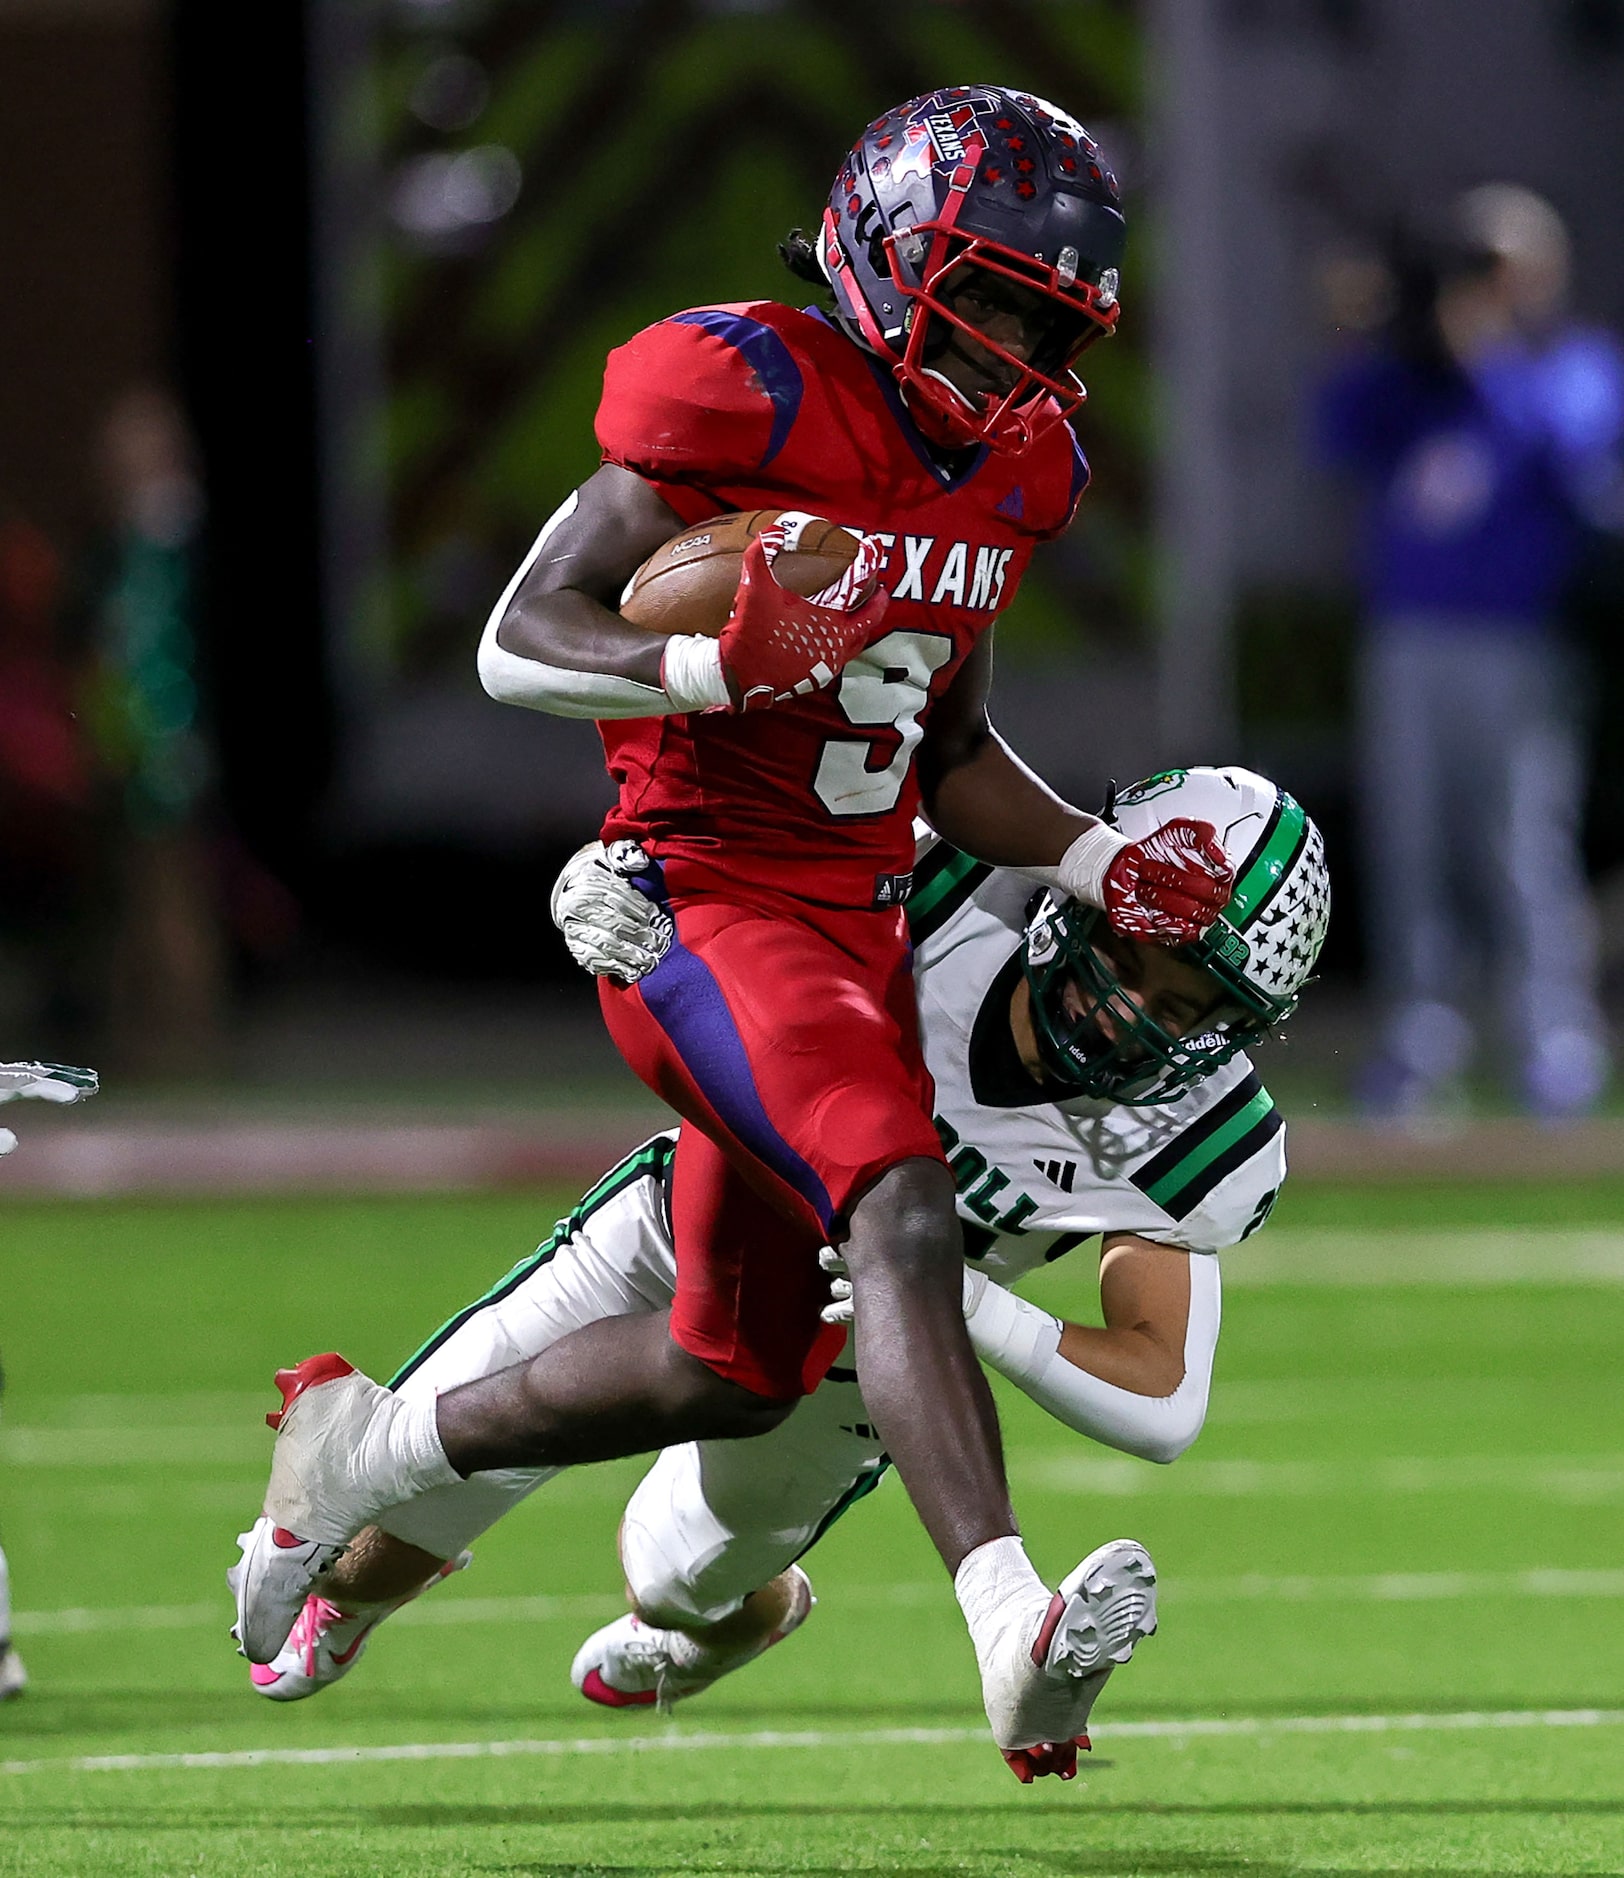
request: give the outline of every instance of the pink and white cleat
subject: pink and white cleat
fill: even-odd
[[[243,1556],[226,1576],[236,1599],[237,1620],[232,1633],[249,1661],[267,1665],[281,1652],[314,1584],[378,1512],[411,1496],[397,1481],[373,1481],[368,1470],[387,1457],[387,1443],[376,1437],[399,1407],[399,1400],[334,1353],[311,1357],[274,1376],[284,1404],[265,1419],[278,1434],[262,1516],[239,1540]]]
[[[1117,1540],[1097,1548],[1063,1580],[1033,1634],[1028,1619],[1012,1625],[996,1658],[983,1664],[984,1699],[996,1742],[1022,1785],[1050,1773],[1067,1780],[1075,1777],[1077,1750],[1088,1748],[1087,1724],[1095,1701],[1114,1668],[1129,1661],[1138,1643],[1156,1630],[1156,1572],[1147,1550],[1136,1541]]]
[[[344,1677],[361,1657],[373,1631],[387,1618],[471,1562],[472,1552],[466,1549],[415,1590],[398,1599],[350,1614],[324,1597],[309,1595],[281,1651],[269,1664],[252,1664],[250,1674],[255,1692],[277,1702],[296,1701],[315,1694]]]
[[[630,1614],[598,1630],[583,1643],[571,1665],[572,1684],[589,1700],[607,1707],[656,1706],[667,1712],[676,1702],[700,1693],[789,1636],[803,1624],[816,1602],[807,1574],[792,1564],[786,1574],[791,1581],[791,1601],[784,1619],[762,1642],[742,1651],[726,1653],[711,1649],[678,1631],[657,1628]]]
[[[240,1561],[225,1574],[235,1599],[237,1619],[230,1632],[241,1653],[258,1666],[274,1661],[290,1641],[290,1634],[310,1597],[310,1586],[341,1557],[349,1542],[334,1544],[305,1540],[262,1514],[248,1531],[239,1534]],[[280,1642],[270,1641],[280,1631]]]

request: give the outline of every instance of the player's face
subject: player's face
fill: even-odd
[[[1088,1018],[1107,1043],[1115,1043],[1131,1025],[1132,1010],[1146,1013],[1168,1036],[1179,1038],[1192,1035],[1228,1015],[1223,989],[1205,968],[1167,948],[1126,938],[1102,926],[1093,946],[1117,981],[1118,991],[1109,1002],[1094,1006],[1075,979],[1068,980],[1062,996],[1067,1015],[1075,1022]],[[1133,1010],[1113,1008],[1119,1001]]]
[[[1075,323],[1044,294],[981,268],[965,266],[944,278],[940,296],[964,326],[941,322],[947,337],[944,350],[930,365],[978,406],[1007,393],[1020,377],[1016,363],[1031,364],[1039,354],[1057,351],[1058,322]],[[1009,357],[1001,357],[988,346],[995,346]]]

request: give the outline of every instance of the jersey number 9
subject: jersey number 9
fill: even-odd
[[[844,817],[885,813],[897,804],[915,747],[923,733],[917,717],[929,699],[931,677],[952,658],[953,642],[946,635],[898,630],[885,635],[846,664],[836,690],[836,698],[847,718],[857,727],[894,729],[901,740],[884,767],[869,767],[876,740],[832,739],[824,745],[814,783],[816,795],[832,815]]]

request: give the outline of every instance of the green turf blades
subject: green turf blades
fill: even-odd
[[[268,1374],[291,1350],[335,1344],[380,1370],[535,1241],[572,1198],[7,1208],[0,1224],[0,1292],[12,1392],[0,1430],[0,1514],[34,1687],[0,1714],[0,1762],[58,1760],[60,1769],[0,1776],[0,1872],[463,1873],[1031,1873],[1592,1872],[1624,1865],[1624,1729],[1486,1725],[1501,1712],[1619,1706],[1624,1674],[1618,1349],[1624,1341],[1624,1286],[1604,1278],[1545,1286],[1526,1274],[1548,1244],[1539,1223],[1624,1238],[1616,1188],[1558,1190],[1382,1192],[1288,1188],[1274,1224],[1236,1255],[1209,1431],[1185,1460],[1161,1470],[1090,1447],[1001,1390],[1018,1500],[1036,1561],[1056,1574],[1097,1539],[1133,1529],[1164,1573],[1163,1632],[1101,1700],[1095,1755],[1076,1784],[1019,1790],[978,1734],[973,1669],[957,1612],[899,1490],[883,1487],[836,1525],[811,1562],[823,1603],[807,1632],[696,1702],[676,1725],[595,1713],[564,1682],[575,1644],[620,1608],[612,1535],[637,1463],[567,1476],[480,1544],[475,1570],[391,1625],[344,1686],[286,1713],[247,1694],[219,1573],[264,1478]],[[1435,1229],[1469,1250],[1474,1234],[1527,1235],[1523,1275],[1488,1284],[1339,1282],[1322,1234],[1366,1241],[1387,1271]],[[349,1749],[434,1749],[436,1760],[71,1771],[82,1756]],[[1305,1735],[1269,1722],[1431,1715],[1478,1722]],[[1187,1719],[1258,1727],[1260,1733],[1161,1735],[1111,1728]],[[1044,1276],[1044,1301],[1075,1310],[1082,1283],[1062,1265]],[[835,1743],[852,1731],[941,1731],[943,1740]],[[624,1754],[626,1735],[716,1743]],[[609,1745],[492,1755],[492,1742]],[[1268,1281],[1239,1281],[1254,1246]],[[792,1730],[807,1746],[751,1744]]]

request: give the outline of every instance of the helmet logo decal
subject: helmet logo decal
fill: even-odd
[[[927,121],[939,153],[939,161],[961,161],[965,153],[965,145],[961,132],[974,122],[975,113],[970,106],[959,106],[950,111],[931,113]]]
[[[905,128],[905,148],[891,161],[890,178],[892,182],[911,177],[923,180],[927,177],[935,159],[933,141],[927,126],[909,123]]]
[[[1181,787],[1189,776],[1188,769],[1171,769],[1156,773],[1133,784],[1118,793],[1116,800],[1117,806],[1136,805],[1148,801]]]
[[[967,148],[966,134],[975,122],[974,107],[964,105],[927,114],[923,122],[911,122],[904,126],[904,149],[890,161],[891,180],[912,176],[924,180],[936,163],[959,163],[965,159]]]

